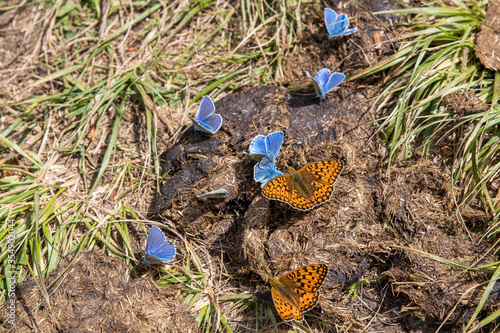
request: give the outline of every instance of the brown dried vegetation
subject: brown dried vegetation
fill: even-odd
[[[358,330],[396,332],[427,332],[435,329],[447,318],[443,331],[458,331],[470,317],[483,291],[479,284],[488,279],[485,274],[466,271],[426,257],[420,251],[468,265],[488,264],[496,260],[486,242],[467,230],[489,219],[483,210],[472,205],[459,212],[455,207],[449,177],[440,165],[424,160],[409,160],[396,163],[388,170],[385,144],[379,138],[368,111],[375,88],[369,81],[341,85],[322,104],[308,93],[291,93],[282,87],[246,85],[216,102],[217,111],[224,119],[223,128],[213,137],[182,127],[186,120],[183,109],[166,106],[156,109],[160,119],[157,130],[165,181],[157,197],[150,186],[104,198],[96,195],[89,202],[89,211],[109,208],[123,200],[152,219],[160,221],[168,220],[171,227],[204,250],[219,266],[214,270],[241,276],[231,280],[232,288],[243,288],[252,292],[263,289],[268,275],[276,276],[302,265],[324,262],[330,269],[321,290],[319,305],[312,313],[332,326],[308,322],[317,332]],[[66,259],[46,281],[46,285],[58,277],[57,287],[50,290],[51,312],[46,306],[37,285],[30,278],[20,286],[16,296],[19,304],[17,318],[23,318],[18,331],[134,331],[193,332],[197,330],[193,316],[183,304],[179,288],[159,288],[148,278],[137,278],[120,260],[105,256],[98,250],[81,255],[73,265]],[[254,159],[245,153],[252,137],[280,130],[286,136],[276,163],[279,170],[288,165],[298,168],[307,163],[329,158],[344,159],[345,165],[330,201],[308,212],[297,211],[285,204],[263,198],[258,185],[253,180]],[[352,40],[327,41],[318,28],[322,12],[312,10],[315,18],[284,63],[284,82],[291,85],[306,84],[305,69],[312,73],[324,67],[349,73],[382,58],[391,51],[389,37],[382,33],[383,46],[373,42],[374,23],[358,12],[359,35]],[[129,147],[132,153],[120,151],[121,157],[134,164],[141,164],[148,143],[144,139],[144,116],[130,104],[126,115],[132,120],[120,135],[121,145]],[[58,161],[74,186],[73,196],[82,198],[84,190],[76,162]],[[89,156],[97,166],[102,157],[104,134],[90,132],[85,143],[97,153]],[[230,193],[225,199],[196,200],[196,195],[219,188],[229,189]],[[67,124],[63,111],[53,114],[54,129],[61,132]],[[141,253],[145,238],[142,232],[134,232],[133,246]],[[356,284],[360,295],[351,299],[344,288]],[[7,44],[3,44],[3,56],[15,60]],[[17,95],[15,86],[29,83],[10,83],[11,95]],[[1,76],[4,83],[12,72],[12,67]],[[23,20],[35,20],[36,13],[30,12]],[[129,38],[138,42],[142,39],[132,31]],[[39,72],[35,71],[27,77],[31,83]],[[180,252],[178,263],[187,257]],[[263,302],[269,302],[269,296],[263,295]],[[100,128],[111,128],[111,121]],[[194,70],[203,72],[203,65]],[[186,29],[185,34],[197,32]],[[185,40],[180,32],[179,42]]]

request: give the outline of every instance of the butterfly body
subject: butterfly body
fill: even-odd
[[[329,38],[336,38],[341,36],[345,36],[353,33],[357,31],[357,28],[348,29],[349,24],[349,20],[345,14],[341,14],[337,15],[337,14],[333,9],[325,8],[324,12],[324,16],[325,22],[329,36]]]
[[[222,124],[222,118],[219,114],[215,114],[215,107],[212,101],[208,96],[204,96],[198,110],[195,118],[189,116],[192,120],[195,131],[199,131],[211,134],[215,134],[220,128]]]
[[[162,265],[166,264],[166,263],[154,256],[149,254],[145,253],[144,257],[144,261],[149,265]]]
[[[314,78],[310,73],[306,71],[306,75],[311,79],[313,86],[316,92],[317,97],[324,99],[328,93],[338,86],[345,78],[345,74],[335,72],[331,73],[329,69],[323,68],[317,73]]]
[[[343,169],[344,164],[342,160],[328,160],[309,164],[298,170],[289,167],[289,174],[278,176],[268,181],[264,187],[262,192],[265,197],[287,203],[294,208],[301,210],[308,210],[329,200],[333,192],[333,185]]]
[[[175,245],[168,240],[166,240],[165,236],[161,230],[155,226],[152,226],[148,234],[146,248],[144,256],[144,260],[147,264],[152,265],[159,265],[170,264],[170,260],[172,260],[176,252]]]
[[[290,182],[293,187],[293,189],[297,191],[300,196],[305,197],[312,197],[314,194],[314,183],[308,181],[305,176],[300,173],[293,168],[292,167],[288,167],[290,176]]]
[[[269,282],[271,286],[271,292],[276,310],[283,320],[288,321],[294,319],[299,320],[303,319],[303,312],[307,311],[316,305],[319,295],[318,290],[326,276],[328,270],[326,266],[321,264],[314,264],[301,267],[283,275],[278,279],[269,276]]]

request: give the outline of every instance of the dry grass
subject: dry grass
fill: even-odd
[[[344,89],[321,106],[303,103],[304,95],[292,96],[304,109],[299,113],[284,89],[269,86],[282,83],[305,84],[304,72],[324,67],[351,72],[384,57],[393,48],[374,46],[368,31],[353,41],[328,41],[320,24],[322,7],[318,4],[285,1],[268,3],[260,1],[220,2],[201,0],[162,2],[11,2],[1,10],[0,21],[4,29],[0,39],[0,113],[0,217],[11,222],[0,226],[2,303],[12,285],[8,277],[14,275],[28,297],[23,315],[55,319],[52,308],[59,303],[69,307],[78,276],[88,274],[81,299],[92,300],[100,279],[108,281],[105,290],[95,297],[107,305],[109,323],[123,300],[123,313],[135,312],[138,323],[148,322],[153,330],[173,330],[161,320],[167,307],[183,318],[194,318],[203,331],[223,331],[276,328],[279,324],[263,280],[307,261],[320,260],[338,265],[326,282],[320,301],[322,311],[314,309],[305,323],[291,323],[294,329],[319,332],[335,325],[339,331],[368,328],[378,313],[373,305],[361,318],[353,318],[350,307],[361,306],[360,297],[333,302],[330,296],[346,287],[356,296],[371,282],[386,279],[392,282],[416,276],[432,286],[431,279],[457,273],[449,262],[438,274],[420,277],[417,265],[406,271],[398,268],[360,281],[373,257],[382,268],[395,255],[391,247],[425,234],[426,229],[416,215],[424,207],[433,207],[423,218],[435,219],[429,249],[440,236],[454,249],[448,254],[453,260],[472,262],[477,253],[460,254],[462,244],[473,247],[475,243],[454,224],[451,228],[445,210],[450,204],[445,177],[424,163],[398,169],[402,177],[379,174],[385,150],[373,136],[366,99],[374,90],[365,86]],[[247,173],[247,161],[240,157],[254,131],[288,129],[285,145],[280,163],[299,165],[313,158],[342,158],[349,162],[338,186],[340,196],[309,215],[294,213],[263,201]],[[230,133],[220,133],[221,151],[209,150],[218,167],[194,185],[176,186],[182,190],[159,222],[147,216],[160,189],[179,175],[167,162],[185,165],[201,158],[201,152],[168,160],[173,147],[196,148],[199,142],[184,135],[191,124],[187,115],[194,113],[203,94],[220,102]],[[161,225],[179,249],[173,268],[152,271],[139,263],[149,224]],[[224,202],[200,205],[192,198],[229,178],[237,179],[238,197],[232,192]],[[450,310],[422,296],[426,293],[404,285],[399,289],[409,303],[421,302],[420,316],[430,316]],[[5,264],[9,257],[7,232],[14,229],[15,268]],[[473,206],[465,223],[483,222],[488,218]],[[139,282],[149,277],[155,278],[172,304],[165,302],[153,285]],[[461,288],[479,285],[479,273],[460,279]],[[406,209],[396,209],[405,195],[414,198]],[[447,295],[447,305],[460,300],[459,292]],[[412,188],[405,187],[408,180],[426,196],[416,196]],[[402,255],[400,261],[403,268],[415,257]],[[306,121],[317,130],[315,137],[302,125]],[[191,224],[180,223],[186,214],[193,214]],[[131,302],[126,293],[142,288]],[[96,329],[90,316],[85,323],[87,329]],[[62,285],[55,284],[59,276],[69,277]],[[152,299],[155,309],[149,311],[145,300]],[[118,287],[129,283],[132,287],[125,293]],[[82,251],[96,250],[95,254],[80,256]],[[232,173],[221,174],[221,167],[230,168]],[[424,262],[429,268],[435,260]]]

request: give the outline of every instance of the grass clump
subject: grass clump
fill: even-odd
[[[420,154],[428,158],[440,148],[443,154],[452,154],[452,181],[464,189],[460,195],[462,203],[466,203],[476,196],[487,198],[488,208],[495,217],[500,211],[500,202],[493,192],[490,186],[500,170],[500,161],[497,152],[500,147],[498,124],[500,117],[500,108],[498,104],[500,76],[485,68],[474,55],[475,39],[484,18],[488,1],[468,2],[455,1],[456,7],[451,7],[442,2],[433,2],[426,7],[380,12],[375,14],[398,14],[408,18],[407,30],[400,38],[402,42],[398,52],[380,63],[356,74],[353,78],[371,75],[384,70],[389,70],[384,82],[384,90],[375,100],[374,109],[388,108],[388,115],[377,122],[385,138],[390,144],[390,162],[398,157],[407,158]],[[464,112],[458,112],[446,104],[446,96],[460,95],[471,93],[482,103],[486,103],[490,107]]]
[[[382,133],[382,138],[390,144],[389,164],[397,158],[408,158],[420,155],[429,158],[439,154],[443,157],[449,156],[453,184],[461,187],[464,191],[456,193],[459,198],[457,204],[459,213],[462,205],[469,204],[475,197],[484,198],[484,209],[491,211],[492,218],[484,235],[494,240],[499,236],[498,217],[500,210],[500,190],[494,184],[500,172],[500,159],[498,153],[500,146],[500,106],[498,102],[500,94],[500,73],[490,71],[482,65],[475,54],[476,38],[486,14],[489,1],[470,2],[454,1],[453,7],[437,0],[420,8],[409,8],[374,14],[398,14],[408,19],[405,32],[400,38],[401,44],[398,52],[381,62],[354,75],[351,79],[371,75],[388,69],[387,75],[384,80],[382,93],[375,99],[373,110],[388,110],[387,115],[376,121]],[[498,280],[499,268],[497,261],[487,267],[472,265],[462,265],[425,253],[429,258],[470,271],[478,270],[491,274],[490,281],[480,283],[462,296],[469,297],[476,288],[482,288],[487,284],[480,301],[472,316],[464,328],[464,332],[474,332],[495,324],[500,314],[498,310],[478,322],[478,317]],[[453,104],[454,100],[465,101],[467,106],[462,109]],[[444,319],[441,328],[456,310],[457,304]],[[489,250],[495,251],[497,243]]]

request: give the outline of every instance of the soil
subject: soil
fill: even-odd
[[[471,91],[463,91],[454,93],[443,96],[443,101],[448,108],[456,112],[461,115],[463,115],[481,112],[488,110],[489,106],[481,100]]]
[[[456,210],[449,173],[443,166],[445,159],[434,161],[417,158],[393,163],[389,170],[386,143],[380,139],[369,110],[382,76],[354,82],[344,82],[323,101],[315,98],[312,91],[290,92],[284,87],[309,84],[303,72],[315,73],[324,67],[350,74],[382,59],[394,51],[393,36],[383,30],[363,11],[351,5],[341,9],[355,17],[359,35],[332,41],[325,38],[321,13],[311,8],[311,17],[316,17],[315,25],[296,40],[295,50],[284,59],[284,86],[251,86],[240,88],[214,104],[224,120],[221,130],[213,136],[187,129],[164,145],[161,161],[164,179],[159,195],[144,198],[150,205],[148,212],[150,218],[166,224],[201,249],[206,260],[218,264],[213,266],[212,279],[226,273],[234,277],[228,282],[233,290],[244,290],[255,295],[258,304],[272,304],[266,283],[268,276],[279,276],[289,270],[306,264],[321,263],[328,265],[329,272],[321,288],[319,304],[306,315],[305,325],[315,332],[431,332],[441,327],[442,332],[461,332],[479,302],[489,275],[463,269],[428,257],[425,253],[464,265],[485,265],[496,261],[487,242],[468,230],[482,225],[490,218],[478,201]],[[182,302],[180,287],[158,288],[149,276],[138,276],[137,270],[131,271],[122,261],[95,251],[80,255],[73,264],[68,258],[45,280],[50,298],[50,311],[34,280],[26,279],[16,291],[18,317],[22,319],[15,331],[68,331],[195,332],[199,330],[193,314]],[[295,210],[286,204],[264,198],[259,185],[253,181],[253,166],[259,161],[245,153],[254,135],[284,131],[284,142],[276,161],[278,170],[285,171],[287,165],[298,169],[305,164],[326,159],[343,159],[345,167],[336,183],[331,200],[308,212]],[[254,313],[250,310],[233,319],[230,325],[237,332],[246,331]],[[493,292],[479,316],[479,321],[498,309],[498,292]],[[223,188],[231,193],[222,199],[197,199],[196,195]],[[132,242],[139,254],[142,250],[146,235],[139,231]],[[187,254],[180,249],[175,262],[183,265]],[[8,310],[4,307],[0,309],[0,317],[5,318]],[[289,324],[279,324],[279,329],[290,329]],[[380,17],[388,24],[394,17]],[[168,128],[159,128],[158,132],[168,133]],[[374,5],[367,2],[365,6],[374,9]]]
[[[122,260],[103,255],[100,250],[79,254],[74,264],[69,257],[44,281],[50,298],[50,309],[47,305],[38,285],[31,280],[20,285],[16,292],[17,306],[16,317],[21,319],[15,328],[15,332],[119,332],[198,332],[197,324],[192,315],[180,296],[180,287],[160,288],[154,283],[152,277],[134,277]],[[1,318],[7,318],[8,309],[4,307],[0,312]]]

